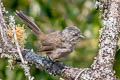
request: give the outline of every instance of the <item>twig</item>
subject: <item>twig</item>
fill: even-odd
[[[79,80],[78,79],[80,76],[85,70],[86,69],[84,69],[80,71],[75,78],[75,80]]]
[[[12,29],[13,34],[15,42],[17,49],[19,55],[22,63],[22,67],[24,68],[25,75],[27,76],[29,80],[34,80],[34,76],[33,78],[30,74],[30,69],[27,64],[27,61],[24,60],[22,55],[18,41],[16,34],[15,27],[15,23],[14,16],[10,16],[9,19],[9,23],[10,21],[9,25]]]
[[[25,62],[22,55],[19,44],[17,38],[15,28],[15,23],[14,16],[10,16],[9,19],[10,24],[9,22],[9,24],[12,29],[13,34],[15,42],[17,49],[18,53],[23,64],[25,63]]]

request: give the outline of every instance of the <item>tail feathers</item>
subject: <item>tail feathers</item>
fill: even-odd
[[[24,22],[27,26],[29,28],[37,35],[42,33],[40,29],[38,27],[33,21],[28,18],[28,16],[27,16],[21,11],[16,11],[16,13],[15,11],[16,15],[20,17]]]

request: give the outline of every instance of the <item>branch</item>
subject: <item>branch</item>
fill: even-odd
[[[8,35],[7,32],[8,28],[6,23],[5,22],[4,15],[2,14],[6,13],[5,9],[2,2],[1,1],[1,0],[0,1],[0,54],[1,56],[3,52],[4,53],[11,55],[15,57],[18,57],[18,55],[16,55],[17,49],[16,51],[16,46],[13,44],[11,39]]]
[[[77,74],[82,71],[82,69],[74,68],[70,66],[65,65],[60,62],[53,62],[47,57],[40,56],[31,51],[27,50],[24,50],[22,53],[25,60],[26,60],[30,63],[36,66],[37,68],[42,69],[48,72],[49,74],[58,75],[69,80],[74,80]]]

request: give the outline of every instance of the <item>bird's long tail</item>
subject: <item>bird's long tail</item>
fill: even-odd
[[[15,14],[21,18],[27,26],[27,27],[31,29],[32,31],[33,32],[37,35],[43,34],[36,24],[31,20],[30,20],[28,16],[27,16],[21,11],[16,11]]]

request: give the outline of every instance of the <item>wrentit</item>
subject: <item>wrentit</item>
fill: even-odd
[[[29,17],[25,15],[22,11],[16,11],[16,13],[15,11],[16,15],[20,17],[24,22],[27,26],[27,27],[31,29],[31,30],[37,37],[40,41],[42,46],[39,51],[40,52],[46,52],[49,57],[52,61],[54,61],[65,56],[66,56],[71,53],[74,49],[76,43],[80,38],[84,38],[84,37],[81,33],[79,29],[75,26],[69,26],[64,29],[60,31],[53,32],[48,34],[44,34],[33,21],[29,19]]]

